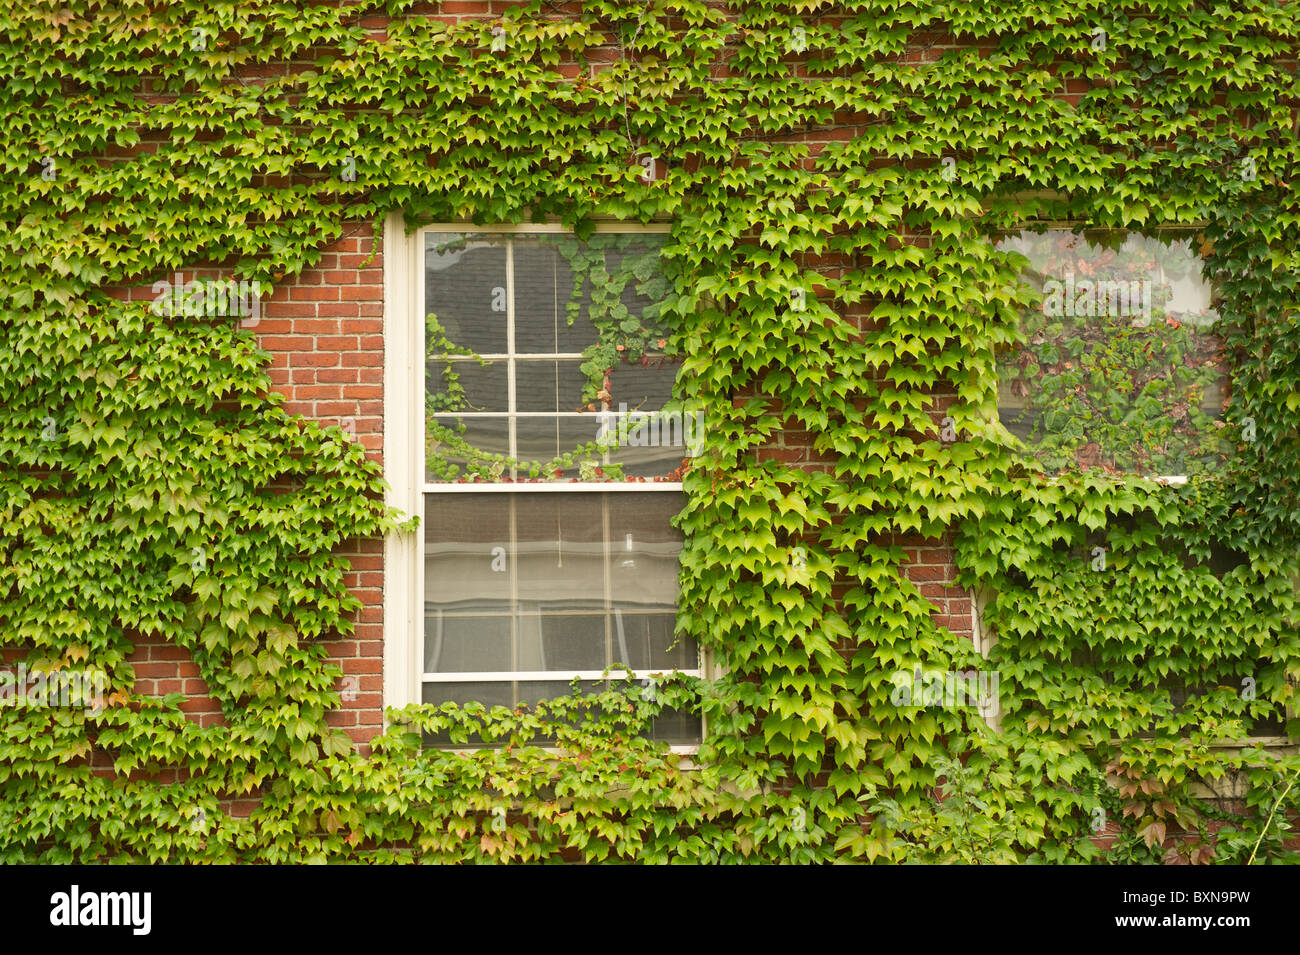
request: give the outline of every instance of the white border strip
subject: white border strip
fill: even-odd
[[[417,311],[418,243],[409,240],[402,215],[394,213],[385,217],[383,241],[384,267],[384,472],[387,485],[386,502],[409,515],[422,516],[422,498],[418,481],[424,472],[421,404],[411,393],[417,384],[422,392],[424,350],[421,323],[412,320]],[[416,658],[417,642],[405,637],[418,631],[417,611],[422,604],[417,531],[412,533],[391,533],[384,544],[383,641],[383,707],[400,706],[419,700],[421,664]]]

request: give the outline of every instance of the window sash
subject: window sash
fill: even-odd
[[[430,422],[455,429],[452,421],[488,423],[497,422],[505,426],[495,439],[498,446],[483,447],[490,454],[502,455],[522,465],[509,468],[509,478],[528,480],[528,465],[546,462],[538,454],[546,454],[550,440],[535,428],[541,422],[554,422],[556,427],[554,448],[557,456],[564,453],[567,442],[575,440],[576,431],[561,432],[562,427],[575,428],[585,421],[592,425],[591,441],[625,418],[630,423],[663,410],[657,406],[651,410],[612,408],[609,401],[601,401],[599,410],[583,411],[561,410],[561,378],[557,377],[555,410],[523,410],[521,375],[527,367],[529,376],[549,362],[555,362],[558,376],[560,362],[569,362],[571,367],[583,358],[582,352],[560,351],[561,343],[557,338],[555,351],[519,351],[519,341],[515,235],[573,235],[557,223],[514,228],[458,225],[428,225],[416,233],[418,267],[417,298],[422,341],[425,337],[429,309],[428,296],[430,235],[489,236],[503,239],[505,314],[504,351],[428,354],[423,344],[420,352],[426,372],[421,375],[419,404],[426,439]],[[430,394],[429,361],[451,368],[459,364],[495,363],[504,366],[506,386],[505,405],[493,404],[490,410],[426,410]],[[671,451],[625,461],[627,448],[611,448],[589,457],[603,466],[663,467],[662,475],[676,469]],[[633,226],[611,223],[596,227],[596,234],[631,236],[667,235],[669,225]],[[645,357],[660,360],[656,373],[667,356],[650,349]],[[684,413],[677,412],[679,437],[685,435]],[[459,483],[431,481],[426,469],[422,475],[426,486]],[[634,447],[660,447],[656,441]],[[521,427],[526,420],[534,425],[525,432]],[[682,458],[690,452],[684,444]],[[646,477],[659,476],[650,471]]]
[[[671,611],[661,605],[645,607],[624,606],[628,599],[618,592],[615,563],[619,558],[621,543],[615,539],[614,522],[621,517],[618,497],[608,495],[594,503],[599,515],[599,534],[587,542],[591,552],[586,557],[598,559],[600,564],[600,585],[597,592],[568,597],[560,592],[555,599],[592,602],[592,606],[567,609],[529,606],[539,602],[520,587],[531,589],[538,585],[521,577],[521,561],[536,543],[546,552],[548,538],[536,539],[521,533],[520,519],[526,488],[512,488],[519,493],[503,500],[509,506],[504,538],[498,546],[504,546],[507,591],[492,599],[497,605],[480,609],[428,602],[426,586],[418,649],[422,682],[464,682],[437,678],[459,671],[428,669],[427,642],[430,622],[467,618],[508,620],[508,652],[515,666],[501,668],[500,673],[551,673],[568,678],[583,673],[604,673],[603,668],[631,665],[629,642],[623,631],[624,624],[639,617],[663,617],[676,611],[677,591],[675,574],[672,586],[673,594]],[[544,642],[539,621],[580,616],[601,620],[603,632],[603,658],[597,667],[528,670],[519,667],[519,655],[525,644],[524,628],[538,621],[538,656],[544,660]],[[687,668],[647,664],[641,668],[646,672],[680,672],[700,675],[700,653],[696,647],[695,666]],[[653,558],[657,542],[644,542],[637,553],[643,558]],[[439,552],[421,544],[421,578],[427,568],[424,555]],[[488,547],[492,541],[467,541],[472,547]],[[674,557],[674,569],[680,573],[679,558]],[[614,669],[612,679],[618,679],[618,669]],[[622,498],[629,503],[635,499]]]
[[[512,235],[541,234],[572,235],[571,231],[557,223],[478,227],[459,224],[430,224],[414,232],[411,261],[416,337],[421,345],[416,362],[415,415],[420,438],[415,455],[419,480],[415,483],[416,507],[423,528],[428,495],[475,493],[533,494],[542,493],[683,493],[681,481],[574,481],[556,480],[497,482],[478,480],[455,482],[428,481],[424,458],[424,436],[429,415],[424,408],[427,388],[424,342],[426,333],[426,234],[441,233]],[[618,664],[607,669],[553,670],[427,671],[425,664],[425,546],[423,532],[415,535],[415,647],[414,688],[417,700],[422,698],[422,687],[431,684],[481,683],[525,684],[579,680],[615,684],[627,678],[627,671]],[[581,352],[516,352],[513,243],[507,243],[507,352],[458,356],[463,360],[496,360],[501,361],[582,359]],[[589,412],[519,412],[513,372],[509,377],[508,412],[442,412],[441,417],[510,418],[510,455],[518,457],[513,419],[526,418],[609,420],[615,423],[620,415],[612,410]],[[596,233],[631,234],[669,234],[671,225],[630,226],[622,223],[597,223]],[[697,646],[693,668],[646,669],[639,679],[652,673],[671,673],[700,677],[706,675],[703,650]],[[517,653],[518,593],[512,594],[511,628],[512,656]],[[608,534],[609,516],[617,504],[611,498],[602,506],[605,548],[613,547]],[[607,566],[605,571],[606,607],[599,615],[612,617]],[[516,553],[514,509],[512,505],[510,554]],[[671,746],[674,751],[694,752],[699,743]],[[437,360],[457,361],[458,355],[446,355]]]

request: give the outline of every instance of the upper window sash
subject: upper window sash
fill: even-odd
[[[570,487],[589,482],[611,488],[680,490],[677,472],[699,446],[703,416],[678,409],[671,396],[678,361],[662,352],[668,332],[656,309],[665,284],[660,272],[645,273],[647,256],[657,262],[669,225],[632,226],[611,222],[598,224],[593,235],[627,237],[627,241],[584,243],[558,223],[528,224],[512,227],[429,224],[415,233],[421,276],[416,284],[417,312],[432,331],[421,351],[428,365],[422,407],[425,413],[423,488],[432,492],[454,484],[525,483],[529,487],[556,480]],[[602,384],[582,362],[597,344],[610,347],[611,361]],[[437,302],[427,299],[435,286],[441,289]],[[451,236],[451,245],[440,246],[439,236]],[[429,311],[438,313],[438,324],[429,324]],[[434,459],[429,454],[439,446],[445,453]],[[555,244],[536,237],[561,237]],[[649,245],[636,238],[656,236]]]

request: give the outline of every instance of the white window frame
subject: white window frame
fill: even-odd
[[[540,493],[683,492],[682,482],[623,481],[510,483],[425,481],[425,328],[424,235],[441,232],[501,234],[573,234],[560,223],[480,226],[466,223],[428,223],[408,232],[402,214],[392,212],[385,218],[383,240],[385,297],[384,314],[385,369],[384,378],[384,469],[387,486],[386,502],[407,515],[421,518],[418,530],[389,534],[384,548],[383,657],[383,705],[385,710],[421,702],[423,685],[424,597],[423,525],[425,493]],[[620,671],[614,667],[607,676],[603,671],[542,671],[439,674],[440,682],[582,680],[618,679]],[[668,234],[672,229],[668,223],[639,224],[612,221],[596,223],[596,233]],[[710,655],[701,649],[698,668],[671,672],[704,677],[710,670]],[[673,752],[694,754],[699,744],[676,744],[669,747]],[[507,291],[508,322],[513,320],[514,296]]]

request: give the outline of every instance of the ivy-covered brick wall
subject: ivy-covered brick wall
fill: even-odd
[[[102,709],[21,704],[0,708],[0,859],[7,861],[763,861],[1294,862],[1296,680],[1300,678],[1300,620],[1294,584],[1300,552],[1300,284],[1295,7],[1269,3],[864,0],[842,3],[413,3],[40,3],[2,11],[0,282],[0,637],[6,666],[44,674],[95,668],[109,683]],[[679,628],[720,659],[724,673],[511,709],[410,706],[380,734],[382,540],[407,521],[383,505],[382,258],[370,259],[377,225],[394,212],[416,222],[557,220],[585,237],[595,218],[671,222],[662,337],[683,366],[676,397],[707,409],[707,443],[686,474]],[[1050,473],[998,423],[998,365],[1040,297],[998,238],[1047,221],[1116,233],[1186,225],[1213,280],[1229,374],[1220,467],[1183,489],[1096,467]],[[153,283],[206,268],[265,289],[260,325],[151,311]],[[899,674],[977,667],[1001,676],[999,730],[974,710],[902,698]],[[709,734],[690,763],[644,735],[657,713],[676,706],[705,713]],[[421,744],[426,734],[488,735],[504,745],[468,754]],[[971,593],[980,590],[995,643],[984,660],[972,648]],[[1232,744],[1280,720],[1292,741],[1269,751]]]
[[[261,304],[260,317],[242,321],[270,357],[270,379],[275,390],[286,396],[285,411],[344,429],[378,464],[383,462],[383,255],[371,224],[348,224],[348,236],[323,247],[318,265],[280,285]],[[383,556],[380,541],[355,541],[335,552],[351,567],[343,583],[363,604],[352,616],[355,632],[323,643],[342,669],[339,707],[327,715],[329,725],[344,729],[357,744],[365,744],[383,729],[382,673],[383,655]],[[957,569],[950,541],[911,536],[892,541],[903,548],[902,570],[934,606],[934,623],[968,639],[973,638],[973,604],[969,592],[956,583]],[[161,643],[136,645],[137,692],[153,695],[184,693],[180,708],[204,725],[221,721],[220,710],[185,651]],[[813,433],[787,421],[756,452],[756,459],[777,461],[813,472],[825,469],[835,457],[816,450]],[[843,257],[804,257],[804,268],[833,276],[841,270]],[[150,286],[115,290],[122,299],[152,301],[156,294]],[[214,269],[196,269],[181,275],[182,280],[222,278]],[[850,637],[841,639],[841,652],[851,656],[855,641]],[[938,415],[951,399],[941,394],[933,406]],[[824,130],[822,144],[836,138],[836,128]]]
[[[316,266],[276,286],[270,295],[260,298],[257,315],[237,319],[268,355],[271,387],[284,396],[286,412],[339,428],[382,467],[384,423],[383,247],[371,222],[349,223],[345,236],[323,246]],[[382,667],[383,661],[383,563],[382,540],[350,540],[333,552],[349,566],[341,581],[361,606],[349,616],[354,628],[350,635],[326,640],[323,645],[341,668],[339,707],[326,715],[328,725],[344,730],[360,746],[383,731]],[[136,691],[149,695],[185,694],[179,708],[203,725],[222,722],[221,711],[186,651],[160,641],[137,643],[132,659],[137,677]],[[191,268],[161,279],[165,282],[217,281],[228,277],[219,268]],[[111,294],[125,301],[153,302],[160,292],[151,285],[108,289]]]

